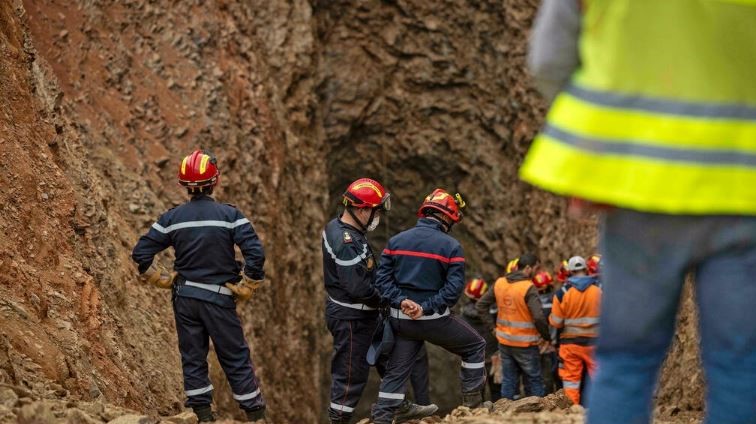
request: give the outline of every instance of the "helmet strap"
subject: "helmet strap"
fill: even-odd
[[[432,219],[440,223],[444,232],[447,233],[451,230],[453,224],[449,223],[440,216],[439,217],[440,212],[430,212],[425,215],[426,218],[428,218]]]
[[[359,229],[364,233],[368,232],[367,231],[367,227],[368,224],[369,225],[373,218],[375,213],[375,209],[371,209],[371,214],[367,224],[367,225],[362,223],[360,219],[356,216],[353,210],[354,209],[348,206],[345,209],[359,227]]]

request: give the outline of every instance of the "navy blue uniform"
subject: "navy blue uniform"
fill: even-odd
[[[485,340],[468,324],[450,313],[450,308],[456,304],[464,288],[464,257],[462,249],[458,241],[444,232],[441,224],[432,218],[420,218],[416,226],[391,238],[382,255],[375,284],[382,297],[391,307],[390,321],[396,337],[396,341],[388,363],[388,367],[381,383],[378,400],[373,406],[372,419],[375,423],[389,423],[393,420],[396,409],[404,399],[406,382],[419,353],[426,340],[462,357],[461,381],[463,394],[481,391],[485,382]],[[422,306],[424,315],[417,320],[412,320],[400,310],[401,301],[411,299]]]
[[[325,289],[327,294],[325,313],[327,326],[333,337],[334,347],[331,365],[331,374],[332,378],[329,414],[331,421],[348,423],[368,380],[369,368],[366,357],[373,333],[379,324],[379,314],[380,298],[372,283],[375,270],[375,259],[364,233],[336,218],[327,224],[322,235],[323,268]]]
[[[175,251],[174,269],[178,274],[173,287],[173,305],[182,363],[185,393],[188,399],[185,406],[193,407],[211,404],[213,387],[208,376],[207,357],[211,338],[218,358],[230,383],[234,397],[244,410],[258,410],[265,406],[254,371],[249,351],[235,307],[235,302],[231,292],[223,284],[239,281],[243,265],[235,260],[234,245],[238,245],[245,259],[243,270],[247,276],[255,280],[263,280],[264,252],[261,243],[248,219],[236,207],[215,202],[209,195],[194,196],[189,202],[165,212],[139,240],[133,250],[132,257],[142,273],[150,267],[156,254],[172,245]]]

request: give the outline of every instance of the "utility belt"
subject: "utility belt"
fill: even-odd
[[[209,284],[194,282],[187,280],[184,283],[184,285],[201,289],[217,293],[223,295],[229,296],[233,296],[233,292],[229,289],[221,285],[213,284]]]
[[[336,300],[330,296],[327,298],[332,302],[340,306],[352,309],[359,310],[370,311],[374,311],[378,309],[378,308],[368,306],[364,304],[358,303],[351,303],[341,302]]]
[[[431,315],[424,315],[416,319],[418,320],[432,320],[442,318],[450,315],[450,311],[448,307],[443,313],[435,313]],[[390,316],[394,318],[399,319],[412,320],[412,318],[401,311],[400,309],[390,308]]]

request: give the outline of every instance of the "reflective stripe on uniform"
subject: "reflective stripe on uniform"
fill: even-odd
[[[579,389],[581,385],[580,381],[574,382],[576,381],[569,381],[563,380],[562,383],[564,388],[567,389]]]
[[[241,401],[252,399],[258,397],[260,394],[260,389],[258,389],[254,391],[254,392],[242,395],[233,394],[233,398],[236,400]]]
[[[368,248],[367,244],[363,244],[363,252],[354,258],[347,260],[342,260],[337,258],[328,242],[325,231],[323,231],[322,236],[325,248],[337,265],[344,266],[350,266],[355,265],[359,263],[367,257],[368,252]]]
[[[557,127],[551,124],[547,124],[542,133],[558,141],[575,148],[588,151],[594,154],[611,154],[623,156],[631,156],[670,161],[710,165],[734,165],[748,167],[756,167],[756,152],[750,152],[732,149],[710,148],[698,147],[694,148],[669,147],[657,145],[660,141],[602,138],[573,133]]]
[[[450,315],[450,311],[448,307],[444,313],[435,313],[431,315],[423,315],[415,320],[432,320],[441,318]],[[391,307],[391,316],[398,319],[413,320],[410,316],[405,314],[400,310]]]
[[[462,361],[461,364],[462,368],[473,369],[477,369],[484,368],[485,366],[485,362],[471,363],[466,362]]]
[[[379,392],[378,396],[379,398],[392,399],[403,400],[405,396],[404,394],[398,393],[393,393]]]
[[[350,413],[354,411],[354,409],[355,408],[344,405],[342,405],[331,402],[330,407],[332,410],[345,412]]]
[[[356,304],[341,302],[336,300],[329,296],[329,300],[338,305],[349,308],[353,309],[362,310],[376,310],[377,308],[366,306],[368,305],[358,303]]]
[[[189,390],[186,390],[185,393],[188,397],[193,396],[195,396],[209,392],[213,390],[213,385],[211,384],[207,386],[202,388]]]
[[[497,319],[497,324],[515,328],[536,328],[534,323],[532,322],[512,321],[501,319]]]
[[[538,335],[512,335],[499,330],[496,331],[497,336],[510,341],[515,342],[537,342],[542,338]]]
[[[553,322],[554,323],[558,325],[563,323],[564,322],[564,318],[557,316],[552,313],[550,316],[550,318]]]
[[[191,221],[171,225],[167,227],[164,227],[157,223],[152,224],[152,228],[162,233],[166,234],[179,229],[201,227],[220,227],[230,229],[249,223],[248,218],[243,218],[232,222],[213,220]]]
[[[569,318],[564,320],[565,325],[591,325],[598,324],[599,322],[599,318],[597,317],[584,317],[582,318]]]
[[[230,296],[234,293],[229,289],[220,285],[199,283],[190,281],[185,281],[185,285],[202,289],[220,294]]]
[[[598,331],[598,326],[587,327],[565,326],[562,333],[563,337],[567,335],[595,335]]]
[[[564,90],[575,97],[598,105],[615,108],[632,109],[649,112],[705,118],[721,119],[756,120],[756,107],[739,104],[731,104],[696,102],[635,96],[596,90],[571,84]]]

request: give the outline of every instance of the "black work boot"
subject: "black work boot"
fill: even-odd
[[[414,419],[419,419],[433,415],[439,408],[434,404],[426,405],[420,405],[412,403],[405,399],[395,413],[394,422],[399,423]]]
[[[215,418],[210,405],[204,405],[202,406],[197,406],[192,408],[195,414],[198,418],[198,422],[214,422]]]
[[[480,390],[471,392],[462,393],[462,405],[468,407],[472,409],[481,407],[483,403],[483,392]]]
[[[254,410],[245,410],[247,421],[252,422],[256,422],[261,420],[265,420],[265,408],[264,407]]]

